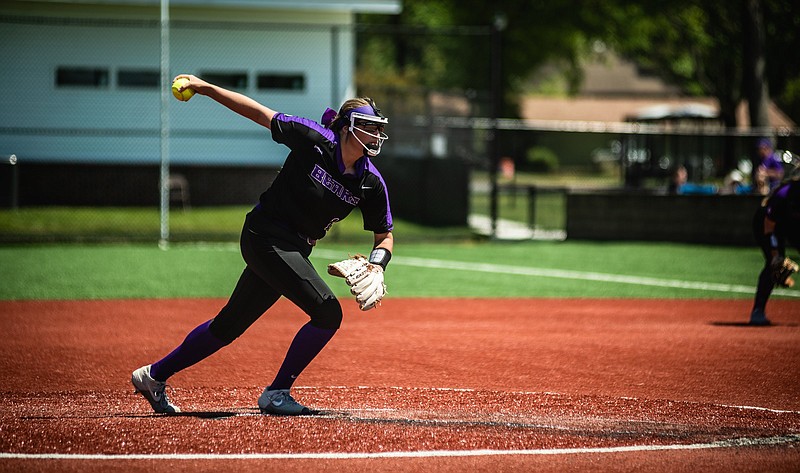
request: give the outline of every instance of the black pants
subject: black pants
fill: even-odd
[[[764,236],[764,219],[766,215],[766,208],[760,207],[756,212],[753,219],[753,232],[756,242],[761,249],[764,259],[764,264],[758,278],[758,283],[754,300],[754,309],[764,309],[775,285],[772,276],[771,266],[772,256],[772,248],[768,237]],[[778,238],[778,247],[776,248],[778,255],[785,257],[786,251],[785,238],[791,244],[800,252],[800,242],[790,234],[787,238],[782,237]]]
[[[338,329],[342,319],[341,305],[329,287],[317,272],[308,259],[312,246],[302,238],[279,226],[270,224],[257,216],[253,211],[247,215],[240,239],[241,252],[247,265],[226,305],[214,319],[209,328],[214,335],[229,343],[241,335],[283,295],[310,316],[312,325],[325,329]]]

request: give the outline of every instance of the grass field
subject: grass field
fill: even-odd
[[[155,241],[159,239],[161,218],[158,207],[48,207],[25,207],[17,209],[0,209],[0,243],[35,242],[136,242]],[[498,198],[499,218],[526,224],[534,224],[542,229],[561,230],[565,229],[565,197],[563,192],[551,190],[557,186],[606,188],[618,182],[617,178],[578,176],[572,173],[560,175],[519,174],[513,182],[503,180]],[[193,207],[186,210],[173,207],[168,218],[170,241],[237,241],[244,215],[252,206]],[[395,222],[397,232],[406,241],[468,240],[473,236],[469,227],[430,228],[400,220]],[[489,176],[477,171],[473,177],[469,206],[472,214],[489,216],[490,212]],[[356,209],[351,216],[335,225],[327,237],[327,241],[350,241],[363,235],[360,212]],[[528,199],[527,186],[537,186],[540,190],[534,200]]]
[[[390,297],[578,297],[705,298],[750,298],[761,263],[761,256],[755,248],[714,247],[691,245],[635,243],[555,242],[533,241],[514,243],[467,241],[443,243],[404,242],[399,235],[395,255],[386,274]],[[228,297],[244,265],[236,244],[230,243],[177,243],[162,251],[156,244],[53,244],[0,246],[0,300],[207,297]],[[313,251],[312,260],[322,273],[326,264],[352,253],[369,251],[369,239],[350,242],[323,242]],[[341,281],[331,277],[328,282],[342,296],[350,295]],[[776,297],[800,295],[797,290],[777,290]]]
[[[654,298],[750,298],[763,260],[755,247],[724,247],[655,243],[625,243],[578,241],[542,241],[502,242],[476,238],[468,227],[436,228],[424,227],[400,220],[395,222],[396,253],[386,277],[390,297],[631,297]],[[227,297],[244,266],[236,242],[247,207],[222,207],[174,211],[170,213],[171,243],[167,250],[158,249],[158,209],[118,208],[32,208],[0,211],[0,257],[0,300],[207,297]],[[315,250],[311,260],[324,273],[325,264],[353,253],[370,251],[371,235],[363,230],[358,213],[337,224]],[[341,281],[328,280],[341,296],[349,295]],[[776,297],[797,297],[800,290],[777,290]],[[519,205],[518,219],[525,220],[524,205]]]
[[[160,217],[158,208],[72,207],[33,207],[16,210],[0,209],[0,243],[35,242],[69,242],[158,241],[160,234]],[[245,215],[252,206],[224,206],[191,208],[187,211],[173,209],[169,215],[170,240],[175,241],[237,241]],[[395,230],[409,240],[470,239],[471,233],[468,227],[439,228],[433,229],[404,221],[397,221]],[[355,210],[348,218],[334,226],[326,238],[330,241],[359,239],[366,235],[361,228],[361,215]]]

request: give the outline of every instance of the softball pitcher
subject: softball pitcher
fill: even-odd
[[[321,239],[335,222],[343,219],[357,206],[363,213],[364,229],[374,233],[374,246],[368,258],[352,258],[329,266],[329,273],[345,278],[362,310],[369,310],[379,304],[385,292],[383,274],[393,251],[393,225],[386,184],[369,158],[378,155],[387,136],[383,131],[388,121],[370,98],[357,98],[346,101],[338,112],[327,109],[320,123],[308,119],[279,113],[246,96],[210,83],[192,75],[181,74],[175,78],[189,80],[180,90],[190,89],[269,129],[273,140],[288,147],[290,151],[281,170],[272,184],[260,197],[259,202],[246,216],[239,245],[246,265],[227,303],[215,317],[192,330],[180,345],[162,359],[133,371],[132,383],[158,413],[175,413],[180,411],[167,397],[166,382],[170,376],[208,357],[240,336],[283,295],[310,316],[310,321],[299,329],[277,374],[257,400],[262,413],[285,415],[303,415],[312,412],[290,396],[290,389],[296,379],[336,333],[342,320],[342,306],[308,259],[316,240]]]

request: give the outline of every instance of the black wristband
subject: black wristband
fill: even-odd
[[[391,252],[385,248],[376,248],[371,251],[368,261],[371,263],[379,265],[385,270],[392,256]]]

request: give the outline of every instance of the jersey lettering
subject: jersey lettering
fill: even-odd
[[[317,164],[316,163],[310,175],[310,176],[343,201],[353,206],[357,206],[361,198],[355,196],[342,185],[335,180],[330,174]]]

